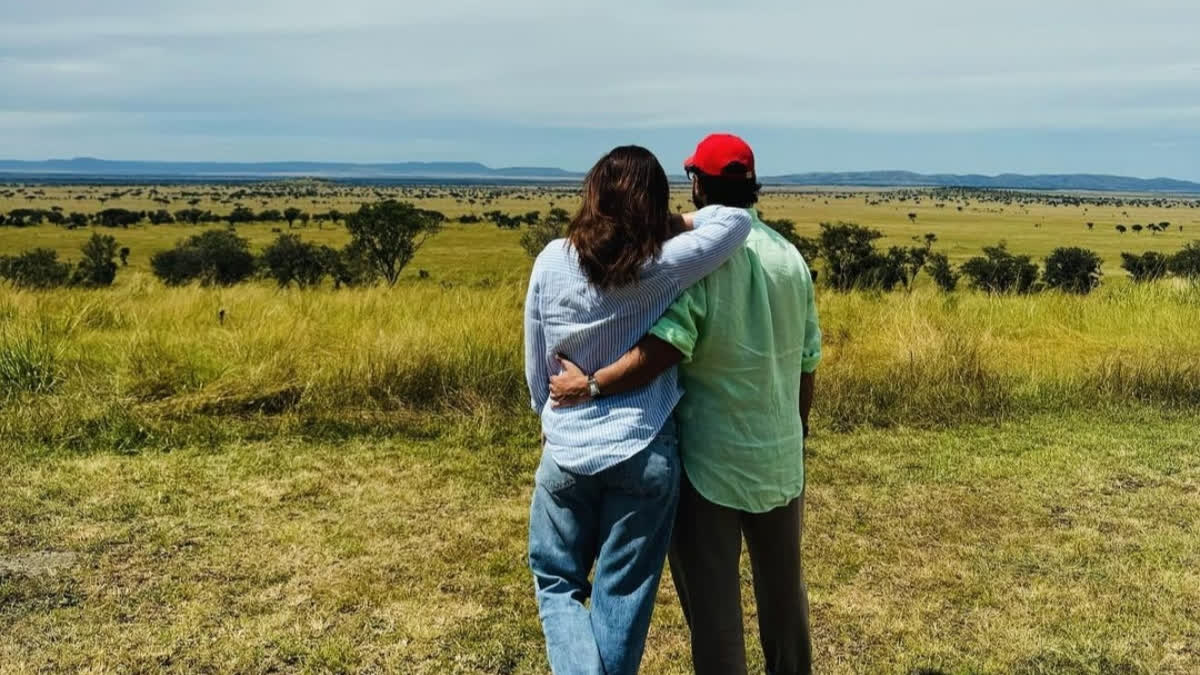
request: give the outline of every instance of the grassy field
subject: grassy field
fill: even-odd
[[[979,253],[981,248],[1007,239],[1012,250],[1041,259],[1058,246],[1081,246],[1094,250],[1104,258],[1106,275],[1122,277],[1119,253],[1151,250],[1171,252],[1200,237],[1200,198],[1083,195],[1112,203],[1061,204],[1062,197],[1048,194],[1004,197],[1012,201],[983,201],[973,193],[953,198],[952,193],[888,191],[800,191],[768,188],[759,205],[764,217],[792,219],[799,234],[815,236],[821,222],[854,222],[881,230],[885,235],[882,245],[911,245],[912,239],[931,231],[939,236],[937,248],[957,263]],[[131,194],[136,188],[57,187],[29,188],[22,196],[0,186],[0,213],[16,208],[52,208],[89,213],[108,207],[148,210],[186,208],[194,198],[197,208],[224,215],[240,202],[256,210],[294,206],[315,214],[337,208],[344,213],[379,197],[404,198],[452,217],[494,210],[515,214],[548,210],[551,204],[573,211],[579,199],[573,190],[534,189],[360,188],[318,186],[306,197],[279,196],[280,187],[263,197],[234,199],[240,187],[162,187],[158,193],[171,204],[155,203],[145,187],[137,197]],[[461,281],[487,276],[517,278],[526,275],[529,265],[516,243],[520,235],[485,224],[453,225],[418,256],[407,273],[414,277],[419,269],[435,271]],[[46,245],[71,258],[90,234],[87,230],[68,231],[55,227],[23,229],[0,227],[0,254]],[[198,229],[182,226],[147,226],[114,232],[122,244],[131,248],[131,265],[147,269],[150,255]],[[283,222],[240,225],[238,231],[256,246],[264,246],[289,227]],[[336,224],[310,225],[293,230],[315,243],[344,244],[345,230]],[[1114,226],[1163,222],[1172,224],[1166,233],[1117,233]],[[677,208],[690,209],[690,194],[677,190],[672,198]],[[123,194],[99,203],[102,194]]]
[[[525,410],[519,323],[528,261],[512,233],[485,225],[452,225],[421,251],[397,288],[281,290],[264,281],[227,288],[165,288],[147,272],[149,253],[195,231],[186,225],[142,226],[114,232],[134,253],[111,290],[0,291],[0,626],[0,673],[60,671],[528,673],[546,670],[524,549],[529,490],[536,461],[536,420]],[[819,673],[1188,673],[1200,670],[1200,414],[1200,289],[1173,281],[1139,286],[1112,279],[1092,296],[991,297],[964,291],[946,296],[924,286],[909,294],[819,294],[826,344],[809,456],[807,557]],[[1074,206],[964,206],[879,202],[878,192],[769,195],[763,205],[769,216],[793,218],[806,233],[823,220],[853,220],[883,228],[896,242],[923,231],[939,232],[941,249],[961,256],[1004,237],[1017,252],[1043,253],[1059,243],[1091,246],[1112,259],[1123,247],[1178,249],[1200,216],[1194,208],[1149,206],[1122,222],[1172,221],[1185,232],[1120,236],[1089,206],[1097,230],[1088,234]],[[669,582],[662,587],[644,670],[651,673],[688,672],[687,637]],[[482,199],[430,190],[407,195],[450,214],[497,209],[515,213],[573,204],[571,195],[512,191]],[[88,231],[0,227],[0,252],[48,244],[72,258]],[[67,210],[96,210],[98,188],[45,187],[43,195],[0,197],[0,210],[57,202]],[[366,188],[317,197],[313,210],[352,206]],[[338,244],[343,229],[304,227],[302,236]],[[238,227],[258,246],[276,236],[267,224]],[[107,199],[107,205],[153,208],[146,194]],[[748,571],[743,576],[749,632],[755,632]]]
[[[526,517],[535,453],[520,440],[482,444],[393,436],[337,442],[272,439],[134,455],[64,453],[6,462],[0,576],[0,671],[195,672],[546,672],[524,551]],[[1195,451],[1197,417],[1131,410],[1122,421],[1086,414],[1037,416],[1021,422],[937,431],[896,430],[817,435],[810,448],[806,553],[819,672],[1190,673],[1200,665],[1200,498],[1200,458]],[[686,631],[668,581],[661,590],[644,669],[652,673],[688,672]],[[749,632],[756,633],[747,569],[743,572]]]

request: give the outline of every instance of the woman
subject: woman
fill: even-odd
[[[709,206],[684,219],[670,213],[668,177],[652,153],[638,146],[623,146],[602,157],[585,178],[582,206],[569,226],[567,239],[551,242],[535,261],[525,307],[525,361],[532,406],[541,416],[544,443],[531,506],[529,556],[550,663],[555,673],[635,673],[640,662],[678,498],[680,465],[671,412],[681,396],[674,368],[641,390],[607,397],[600,395],[585,405],[560,409],[549,405],[548,378],[559,354],[565,354],[588,373],[614,361],[643,336],[679,293],[721,265],[745,240],[752,226],[744,210]],[[587,580],[594,566],[594,582]]]

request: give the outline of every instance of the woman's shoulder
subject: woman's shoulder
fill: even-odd
[[[535,259],[533,269],[535,274],[559,272],[573,270],[577,265],[575,252],[569,241],[563,237],[552,241],[544,247]]]

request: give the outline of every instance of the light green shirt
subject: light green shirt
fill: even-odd
[[[738,510],[760,513],[782,506],[801,494],[804,486],[803,431],[799,407],[800,374],[814,371],[821,357],[821,338],[810,270],[798,251],[780,235],[762,222],[752,208],[753,226],[747,242],[725,264],[683,293],[649,332],[678,348],[683,355],[679,379],[685,393],[676,410],[684,468],[695,489],[709,501]]]

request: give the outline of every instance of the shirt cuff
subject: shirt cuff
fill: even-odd
[[[683,355],[682,363],[689,363],[692,359],[696,338],[694,334],[671,319],[662,318],[650,329],[649,334],[654,336],[673,346]]]
[[[801,371],[807,374],[814,373],[822,357],[822,353],[818,351],[812,354],[807,353],[803,356],[801,364]]]

